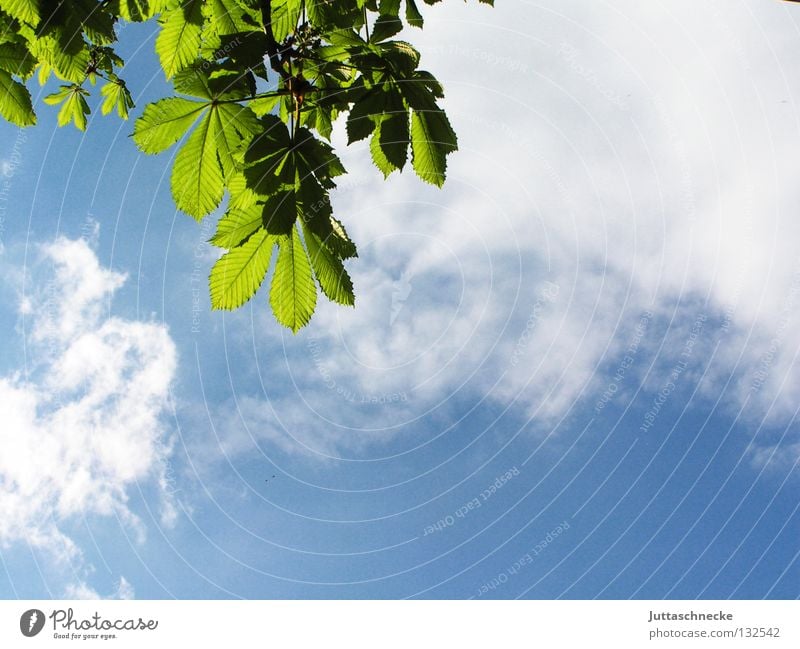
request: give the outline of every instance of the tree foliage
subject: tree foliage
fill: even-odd
[[[330,194],[345,169],[330,144],[333,121],[342,116],[350,143],[368,139],[372,161],[386,177],[409,164],[422,180],[440,187],[446,179],[447,156],[457,148],[457,137],[439,103],[444,90],[432,74],[420,68],[420,53],[407,42],[393,38],[407,25],[422,29],[424,16],[415,0],[0,0],[0,116],[20,127],[35,125],[36,115],[28,86],[35,75],[39,84],[57,86],[43,101],[58,108],[57,123],[85,130],[92,110],[92,87],[99,83],[100,113],[127,119],[135,101],[123,78],[124,63],[114,50],[120,23],[156,21],[155,51],[175,94],[146,105],[133,127],[133,142],[145,154],[158,154],[178,145],[171,174],[171,191],[178,208],[199,221],[225,207],[210,242],[225,251],[210,271],[209,286],[213,309],[236,309],[252,298],[272,269],[269,301],[276,319],[294,332],[308,323],[316,306],[318,289],[333,302],[353,306],[355,290],[343,263],[358,254],[342,223],[332,215]],[[422,0],[431,6],[441,0]]]

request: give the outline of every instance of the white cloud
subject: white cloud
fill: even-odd
[[[360,248],[360,258],[349,264],[358,291],[355,310],[321,304],[309,331],[285,346],[297,394],[305,400],[306,425],[329,445],[361,444],[367,436],[352,433],[364,422],[348,396],[409,395],[380,415],[407,422],[469,389],[473,401],[487,393],[503,403],[517,403],[545,425],[559,419],[584,395],[591,406],[608,383],[608,365],[617,365],[643,313],[654,312],[654,320],[627,380],[645,380],[645,388],[657,390],[672,371],[698,314],[709,319],[691,356],[692,369],[682,376],[703,379],[703,393],[728,404],[734,413],[747,400],[749,418],[775,424],[793,415],[800,383],[796,240],[800,239],[796,158],[800,143],[797,125],[800,78],[789,65],[800,53],[796,32],[800,11],[777,3],[751,6],[696,2],[588,4],[583,1],[552,0],[542,3],[500,3],[493,8],[457,3],[425,7],[426,28],[403,33],[423,52],[423,65],[443,80],[447,93],[446,107],[459,136],[460,151],[451,157],[447,183],[441,192],[420,183],[409,168],[385,183],[371,166],[366,143],[347,148],[340,128],[336,142],[351,176],[332,200]],[[322,412],[348,430],[332,435]],[[559,287],[556,299],[542,301],[542,293],[550,284]],[[266,311],[258,333],[275,329]]]
[[[5,414],[0,439],[0,544],[26,542],[60,560],[75,559],[82,565],[81,551],[63,529],[76,516],[115,516],[142,537],[145,529],[128,505],[128,491],[140,482],[162,481],[170,449],[169,436],[162,419],[169,401],[169,389],[176,370],[176,350],[165,325],[132,320],[109,315],[109,301],[126,277],[102,266],[86,241],[61,238],[42,248],[42,263],[34,270],[35,290],[22,299],[28,335],[28,373],[0,377],[0,410]],[[120,592],[130,592],[128,582],[120,581]],[[40,276],[50,266],[51,272],[44,282]],[[77,585],[73,595],[87,594]],[[169,502],[165,499],[165,515],[170,513]]]
[[[69,584],[65,590],[64,595],[64,599],[87,600],[98,600],[103,598],[96,591],[84,582],[80,582],[73,584]]]
[[[732,317],[739,376],[745,387],[775,338],[769,383],[750,403],[762,412],[792,414],[800,368],[794,358],[798,348],[795,243],[800,232],[796,216],[796,152],[800,143],[793,101],[800,97],[798,78],[782,63],[795,59],[799,47],[783,6],[764,7],[758,16],[766,32],[754,33],[753,14],[724,4],[670,3],[669,7],[637,2],[617,3],[613,11],[560,0],[548,5],[501,6],[479,14],[474,6],[436,10],[419,39],[422,53],[444,41],[449,47],[424,61],[446,81],[449,113],[459,132],[462,150],[451,159],[450,185],[438,200],[452,219],[435,212],[430,219],[394,215],[394,222],[371,214],[357,233],[372,229],[390,238],[392,229],[414,230],[436,240],[441,253],[432,260],[429,246],[409,251],[408,264],[452,269],[454,257],[461,263],[464,300],[477,306],[483,298],[475,283],[492,284],[492,306],[478,316],[499,333],[493,338],[470,337],[469,346],[500,351],[493,360],[496,376],[505,370],[506,348],[516,337],[500,331],[517,298],[523,318],[536,303],[540,283],[547,279],[561,287],[559,297],[541,317],[524,363],[504,382],[506,399],[518,396],[534,405],[546,398],[545,411],[561,415],[596,371],[596,365],[615,338],[625,339],[641,312],[656,307],[664,316],[692,322],[697,306],[720,316],[735,301]],[[421,191],[389,182],[386,193],[410,204]],[[504,285],[497,280],[517,255],[524,269]],[[358,199],[362,210],[392,201],[369,200],[365,191]],[[477,311],[464,304],[460,316],[471,321]],[[441,288],[431,281],[423,289],[436,296]],[[439,318],[439,331],[449,322],[446,308]],[[536,271],[537,262],[550,272]],[[383,348],[393,354],[390,340]]]
[[[769,445],[756,447],[752,454],[752,462],[756,467],[763,468],[768,471],[772,470],[783,473],[787,471],[797,471],[800,460],[800,441],[786,446]]]
[[[82,581],[68,585],[65,589],[63,597],[66,599],[87,600],[98,600],[102,599],[121,600],[130,600],[135,598],[135,591],[131,584],[126,580],[124,576],[121,576],[113,593],[106,597],[102,596],[89,585]]]

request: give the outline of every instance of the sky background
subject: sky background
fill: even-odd
[[[218,253],[206,243],[215,226],[176,212],[168,189],[172,154],[145,158],[128,137],[133,124],[93,115],[87,134],[55,127],[55,109],[39,104],[39,126],[25,131],[0,123],[0,497],[0,596],[7,598],[796,598],[800,593],[800,427],[797,422],[800,388],[800,171],[800,7],[772,0],[616,2],[557,0],[498,2],[495,8],[452,0],[424,9],[425,29],[404,32],[446,87],[445,107],[460,138],[442,191],[425,185],[408,170],[384,183],[363,142],[346,148],[341,123],[333,136],[348,173],[333,196],[334,210],[359,246],[360,257],[347,263],[358,293],[355,310],[321,302],[311,324],[295,336],[274,323],[264,289],[237,313],[211,312],[205,278]],[[147,26],[124,26],[119,47],[138,109],[168,92]]]

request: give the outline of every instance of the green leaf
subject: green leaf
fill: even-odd
[[[406,161],[410,137],[408,113],[404,110],[393,113],[380,123],[380,132],[376,135],[384,154],[394,167],[402,169]]]
[[[405,41],[394,40],[385,42],[379,44],[378,48],[384,59],[389,62],[394,71],[394,75],[400,78],[397,80],[405,83],[407,78],[413,75],[420,61],[420,54],[415,48]]]
[[[327,96],[331,97],[342,84],[346,84],[353,81],[357,72],[352,66],[351,55],[347,48],[341,46],[325,45],[320,47],[313,53],[313,57],[306,60],[304,64],[304,71],[306,78],[316,78],[315,84],[319,90],[332,90]]]
[[[216,135],[216,144],[219,160],[226,177],[239,170],[239,166],[234,155],[259,131],[259,123],[256,117],[249,108],[235,104],[218,104],[211,109],[217,122]]]
[[[302,114],[302,124],[307,127],[316,129],[326,139],[330,140],[332,132],[333,119],[335,119],[335,110],[330,107],[315,103],[307,104]]]
[[[188,130],[202,113],[200,122],[176,156],[171,178],[172,193],[178,207],[195,218],[201,219],[219,206],[224,194],[225,180],[241,176],[240,150],[258,133],[262,126],[249,108],[234,103],[198,102],[176,97],[163,100],[147,107],[143,116],[136,123],[134,138],[141,149],[148,153],[157,153],[172,145]],[[201,69],[190,68],[176,75],[176,88],[214,97],[213,79],[209,79]],[[235,193],[239,198],[246,188],[240,188]]]
[[[278,105],[282,98],[282,95],[276,94],[277,95],[255,99],[249,102],[248,107],[253,111],[256,116],[261,117],[272,112]]]
[[[314,282],[308,257],[299,235],[297,228],[293,228],[291,235],[282,236],[279,240],[279,252],[270,292],[270,303],[276,319],[295,333],[309,322],[316,306],[317,291]]]
[[[16,42],[18,38],[16,26],[16,20],[0,10],[0,43],[9,42]]]
[[[400,0],[381,0],[379,7],[379,17],[375,22],[370,32],[370,43],[377,43],[390,37],[402,30],[403,26],[399,16]]]
[[[403,168],[407,159],[409,135],[408,113],[401,99],[397,94],[392,93],[387,95],[386,112],[382,115],[371,140],[370,149],[374,163],[383,173],[386,178],[392,171]]]
[[[231,310],[239,307],[248,301],[257,291],[263,281],[270,264],[275,238],[262,230],[248,239],[242,246],[234,248],[220,258],[212,268],[209,278],[209,284],[212,309],[218,310],[223,309]]]
[[[269,155],[278,149],[282,149],[287,151],[292,148],[291,137],[287,126],[278,116],[271,114],[262,116],[259,120],[260,126],[260,132],[250,145],[245,159],[249,162],[257,160]]]
[[[414,74],[414,80],[410,83],[415,83],[420,84],[425,87],[430,94],[435,98],[444,98],[444,91],[442,86],[438,80],[429,72],[422,70],[417,70]],[[404,82],[403,85],[407,85],[408,82]]]
[[[197,119],[201,111],[205,108],[205,104],[177,97],[171,97],[147,105],[142,116],[136,120],[134,128],[133,139],[140,150],[148,154],[154,154],[162,152],[177,142],[188,130]]]
[[[446,156],[457,149],[457,141],[456,136],[444,112],[440,110],[420,112],[416,110],[412,112],[411,125],[412,163],[417,175],[423,180],[441,188],[445,180],[446,164]]]
[[[406,20],[410,25],[418,28],[422,28],[424,23],[422,15],[416,5],[415,0],[406,0]]]
[[[22,43],[14,43],[9,42],[0,44],[0,69],[10,73],[10,74],[25,78],[32,74],[36,64],[36,59]]]
[[[61,103],[66,100],[72,89],[72,86],[66,86],[62,85],[58,91],[50,94],[44,97],[43,101],[49,105],[57,105]]]
[[[205,62],[201,64],[192,64],[175,75],[174,86],[177,92],[205,99],[239,99],[247,97],[253,94],[256,89],[249,84],[251,77],[239,70],[231,69],[221,64],[212,64]]]
[[[322,186],[328,189],[335,188],[332,178],[345,174],[346,171],[340,160],[335,154],[331,146],[317,138],[306,128],[300,128],[295,136],[294,151],[295,157],[300,159],[295,161],[296,166],[302,177],[312,173]]]
[[[272,19],[271,28],[276,41],[281,42],[293,31],[299,20],[302,6],[302,0],[272,0],[271,19]]]
[[[209,37],[206,29],[201,57],[211,60],[226,58],[237,66],[239,70],[251,69],[254,73],[258,74],[266,79],[266,72],[264,66],[264,54],[267,48],[267,35],[261,30],[255,31],[255,22],[252,27],[239,32]]]
[[[171,186],[173,197],[179,209],[199,220],[217,208],[223,198],[224,186],[222,170],[217,158],[216,139],[218,135],[218,122],[208,112],[186,141],[176,156],[171,177]]]
[[[245,19],[245,12],[236,0],[207,0],[204,4],[204,12],[207,18],[207,23],[213,31],[214,35],[221,36],[234,34],[248,30],[249,26]]]
[[[291,183],[294,173],[294,166],[292,156],[286,150],[278,150],[262,158],[253,164],[245,167],[244,172],[248,187],[257,194],[263,196],[268,196],[280,191]]]
[[[129,22],[142,22],[147,20],[166,9],[169,3],[168,0],[115,0],[112,7],[116,13]]]
[[[219,65],[219,68],[212,68],[208,78],[211,86],[215,91],[215,98],[225,99],[229,98],[238,99],[244,99],[253,96],[256,92],[256,83],[254,75],[248,70],[243,71],[235,64],[230,62]]]
[[[355,301],[352,281],[339,258],[335,256],[331,250],[323,245],[318,236],[303,223],[303,232],[313,270],[322,291],[330,300],[344,305],[353,306]]]
[[[367,44],[361,36],[357,32],[352,29],[340,29],[327,34],[327,38],[332,45],[343,48],[351,52],[361,52],[367,50]]]
[[[380,141],[381,125],[379,124],[370,141],[370,151],[373,162],[382,173],[385,179],[394,171],[398,168],[388,157],[380,145]]]
[[[398,18],[389,16],[379,16],[374,25],[372,33],[370,35],[370,43],[377,43],[390,37],[396,34],[402,30],[402,22]]]
[[[295,190],[297,206],[296,213],[302,214],[305,220],[310,223],[314,223],[320,220],[326,223],[332,213],[331,202],[327,192],[307,169],[298,169],[297,178],[295,185]]]
[[[349,143],[368,139],[372,159],[385,176],[410,164],[422,179],[438,186],[444,182],[448,154],[457,149],[456,135],[437,101],[444,91],[432,74],[419,70],[420,52],[396,36],[405,25],[421,28],[424,23],[419,0],[0,0],[0,116],[24,126],[37,121],[25,83],[38,70],[42,86],[53,75],[64,83],[43,100],[58,107],[58,123],[87,128],[89,84],[100,86],[99,108],[103,116],[115,112],[125,119],[133,106],[132,95],[118,75],[124,64],[113,48],[119,25],[159,18],[153,45],[175,96],[147,105],[133,128],[134,143],[146,154],[160,153],[176,145],[169,183],[176,206],[197,219],[221,213],[226,191],[230,197],[209,241],[227,253],[216,263],[209,277],[213,308],[236,309],[255,293],[270,269],[273,245],[279,248],[269,301],[278,320],[296,332],[311,319],[319,290],[336,303],[354,305],[353,285],[343,261],[358,254],[341,222],[333,217],[331,194],[345,169],[330,143],[334,125],[344,112]],[[283,68],[274,71],[267,53],[276,44]],[[421,0],[430,6],[442,0]],[[261,25],[267,13],[272,24]]]
[[[386,92],[381,88],[373,88],[360,97],[355,103],[349,114],[347,122],[348,145],[367,137],[375,130],[376,122],[372,119],[373,115],[382,114],[386,105]]]
[[[82,93],[74,91],[64,103],[59,112],[57,119],[59,126],[64,126],[70,122],[74,123],[77,128],[82,131],[86,131],[87,121],[86,116],[90,114],[90,109]]]
[[[256,204],[259,198],[257,194],[247,185],[247,180],[242,172],[236,172],[227,178],[227,188],[230,194],[230,197],[228,205],[229,209],[247,209]]]
[[[440,110],[436,102],[437,92],[442,86],[436,87],[438,83],[435,79],[424,77],[426,73],[416,72],[412,78],[403,79],[397,83],[397,87],[409,107],[416,111],[436,111]]]
[[[123,119],[127,120],[129,111],[134,105],[131,95],[124,83],[120,79],[106,83],[101,89],[101,94],[104,98],[101,108],[102,115],[107,115],[116,108],[118,115]]]
[[[13,17],[30,24],[36,26],[40,19],[40,0],[4,0],[0,8],[8,14]]]
[[[37,75],[37,79],[40,86],[44,86],[46,83],[53,69],[45,62],[40,62],[39,69]]]
[[[194,97],[210,100],[214,97],[214,90],[211,88],[208,75],[201,66],[193,63],[175,74],[173,81],[173,85],[176,92]]]
[[[26,36],[31,53],[42,63],[46,63],[59,78],[74,83],[80,83],[85,79],[86,71],[90,61],[90,55],[88,47],[82,36],[81,23],[72,15],[67,26],[63,25],[48,20],[42,27],[44,31],[40,34],[32,32]]]
[[[380,15],[383,15],[396,17],[399,15],[400,5],[400,0],[380,0],[379,7],[379,11]]]
[[[266,115],[260,119],[261,132],[252,139],[244,155],[244,175],[247,181],[247,186],[260,195],[267,196],[294,185],[295,177],[294,158],[291,153],[293,147],[288,129],[284,123],[275,115]]]
[[[269,234],[286,235],[290,233],[297,218],[297,209],[296,194],[294,190],[282,190],[268,197],[263,206],[262,215],[262,225]]]
[[[62,4],[69,10],[70,17],[65,26],[68,30],[72,30],[74,35],[81,28],[94,45],[110,45],[117,39],[114,28],[115,20],[112,14],[99,7],[96,0],[71,0]]]
[[[13,79],[7,71],[0,70],[0,114],[8,121],[20,127],[30,126],[36,124],[36,117],[32,107],[30,92],[23,84]]]
[[[61,90],[44,98],[45,103],[52,105],[61,104],[57,119],[59,126],[64,126],[71,122],[81,131],[85,131],[87,122],[86,117],[91,112],[85,98],[89,93],[77,84],[67,86],[62,86]]]
[[[166,11],[159,20],[161,29],[156,40],[155,48],[160,60],[167,79],[171,77],[194,62],[198,56],[201,45],[201,36],[203,20],[202,11],[202,0],[187,0],[183,4],[182,8]]]
[[[330,216],[330,230],[324,237],[320,237],[325,246],[333,251],[339,259],[349,259],[352,257],[358,257],[358,252],[355,245],[350,239],[341,222]]]
[[[321,29],[326,30],[337,27],[341,28],[352,26],[357,16],[362,15],[355,0],[305,0],[306,10],[308,15],[308,19],[311,24]]]
[[[219,220],[216,232],[210,240],[210,244],[227,249],[235,248],[242,245],[255,233],[262,228],[262,205],[254,203],[245,209],[232,208]]]

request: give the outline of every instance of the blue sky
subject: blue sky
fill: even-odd
[[[0,124],[2,348],[0,352],[0,560],[1,597],[267,598],[796,598],[800,589],[797,413],[800,285],[797,167],[800,79],[791,64],[800,55],[800,13],[789,4],[752,2],[591,3],[556,1],[426,6],[426,31],[403,34],[423,51],[423,64],[445,82],[448,112],[460,138],[443,191],[425,186],[408,171],[383,181],[364,146],[345,147],[340,127],[333,136],[349,173],[334,196],[334,209],[359,245],[360,257],[348,264],[358,292],[355,310],[321,303],[310,325],[294,337],[273,322],[264,290],[237,313],[210,312],[205,278],[218,253],[205,243],[214,227],[176,212],[169,191],[170,154],[144,158],[128,137],[133,124],[94,116],[87,134],[55,127],[55,111],[40,105],[38,127],[24,132]],[[137,110],[167,92],[146,27],[127,26],[120,39]]]

